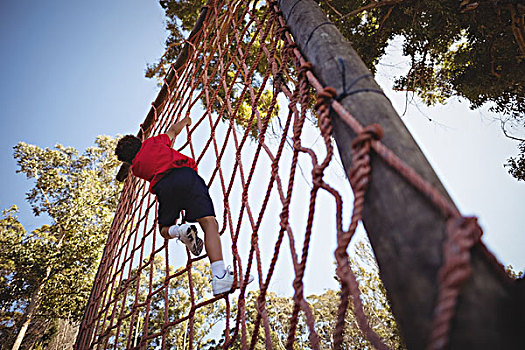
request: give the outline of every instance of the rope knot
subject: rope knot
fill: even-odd
[[[324,169],[323,167],[315,166],[313,170],[312,171],[313,177],[318,178],[323,176]]]
[[[292,43],[287,43],[286,46],[286,50],[287,50],[293,54],[294,49],[298,48],[298,45],[294,42],[290,42]]]
[[[337,94],[336,90],[334,88],[330,87],[325,87],[324,89],[317,94],[317,102],[314,107],[315,109],[319,111],[319,109],[323,106],[328,106],[331,101]]]
[[[319,116],[319,126],[321,131],[323,135],[327,135],[331,134],[331,122],[329,114],[329,110],[331,102],[336,95],[336,90],[331,87],[326,87],[318,93],[317,97],[317,101],[314,106]]]
[[[279,166],[277,162],[274,162],[272,165],[271,170],[271,174],[273,179],[277,178],[278,176],[278,168]]]
[[[362,130],[352,142],[351,146],[353,151],[352,158],[352,168],[350,172],[350,182],[354,191],[366,191],[370,180],[370,146],[372,140],[378,140],[382,138],[384,133],[379,124],[371,124],[362,129]]]
[[[287,206],[283,208],[281,213],[280,215],[281,223],[281,227],[284,231],[287,228],[289,219],[289,206]]]
[[[307,62],[302,64],[301,65],[298,70],[300,76],[303,75],[303,76],[305,75],[307,71],[311,71],[313,67],[313,66],[311,62]]]
[[[312,171],[312,184],[313,182],[314,186],[319,187],[322,185],[323,181],[324,171],[324,167],[315,165]]]
[[[280,71],[276,73],[273,81],[274,94],[276,94],[282,91],[282,87],[281,89],[282,84],[285,84],[285,79],[284,79],[282,71]]]
[[[454,217],[449,219],[448,228],[449,233],[448,242],[450,244],[449,249],[450,247],[449,253],[455,255],[459,255],[467,251],[475,244],[480,241],[483,232],[477,221],[477,218],[473,217]],[[467,255],[467,260],[469,259]]]
[[[276,35],[280,37],[284,40],[285,38],[285,34],[290,31],[290,27],[288,25],[284,25],[280,27],[276,30]]]
[[[379,124],[374,123],[367,126],[362,130],[352,142],[352,148],[355,149],[361,148],[365,143],[369,143],[372,140],[380,140],[384,136],[384,132]]]
[[[148,128],[143,124],[145,123],[141,123],[139,127],[140,129],[140,131],[138,137],[143,141],[147,138],[147,134],[148,134],[150,128]]]

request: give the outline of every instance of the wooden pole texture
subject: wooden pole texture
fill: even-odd
[[[376,155],[371,155],[372,177],[364,205],[363,221],[374,251],[393,311],[405,343],[409,349],[425,349],[428,344],[439,287],[437,275],[442,262],[442,246],[445,239],[445,218],[427,199]],[[389,101],[384,95],[369,90],[381,90],[367,68],[348,42],[328,19],[313,0],[279,0],[279,5],[295,40],[303,54],[313,65],[314,73],[323,85],[333,87],[340,94],[350,86],[352,91],[363,91],[348,96],[340,102],[363,126],[378,122],[386,133],[382,142],[426,180],[435,186],[446,198],[450,198],[428,162]],[[461,289],[455,315],[451,322],[449,347],[455,349],[513,349],[519,346],[517,320],[521,317],[517,309],[516,284],[505,277],[500,266],[487,255],[478,243],[471,251],[472,274]],[[338,115],[331,113],[335,138],[348,176],[351,165],[351,142],[356,135]]]

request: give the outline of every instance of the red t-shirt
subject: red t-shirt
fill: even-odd
[[[150,182],[149,191],[153,193],[153,188],[170,169],[176,168],[189,167],[193,169],[197,172],[197,165],[194,159],[190,158],[171,148],[171,140],[166,133],[146,139],[143,143],[139,151],[133,160],[131,168],[133,174],[138,177],[146,180]]]

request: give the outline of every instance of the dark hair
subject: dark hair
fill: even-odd
[[[136,155],[139,151],[143,142],[137,137],[133,135],[126,135],[119,140],[116,147],[115,152],[119,160],[127,163],[131,164]]]

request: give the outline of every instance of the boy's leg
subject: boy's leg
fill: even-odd
[[[220,237],[218,230],[218,223],[214,216],[208,216],[198,219],[197,220],[203,229],[205,236],[205,247],[211,264],[212,274],[212,286],[213,294],[217,295],[231,291],[233,287],[234,277],[233,272],[230,267],[225,270],[223,259]],[[253,276],[249,275],[247,283],[253,282]]]
[[[169,234],[169,226],[163,226],[159,224],[160,229],[160,233],[162,237],[166,239],[170,239]]]
[[[219,232],[218,234],[218,224],[216,218],[213,216],[207,216],[197,219],[197,220],[204,232],[205,247],[210,263],[212,275],[212,286],[213,294],[216,295],[231,291],[233,282],[227,275],[223,258]]]
[[[203,245],[202,239],[199,238],[197,234],[197,229],[195,225],[185,224],[178,225],[166,226],[159,225],[160,229],[161,236],[166,239],[176,238],[185,244],[192,254],[196,256],[200,255]]]
[[[205,238],[205,248],[210,261],[212,263],[223,260],[222,249],[220,240],[220,236],[218,230],[218,222],[214,216],[206,216],[197,220],[204,232]]]

